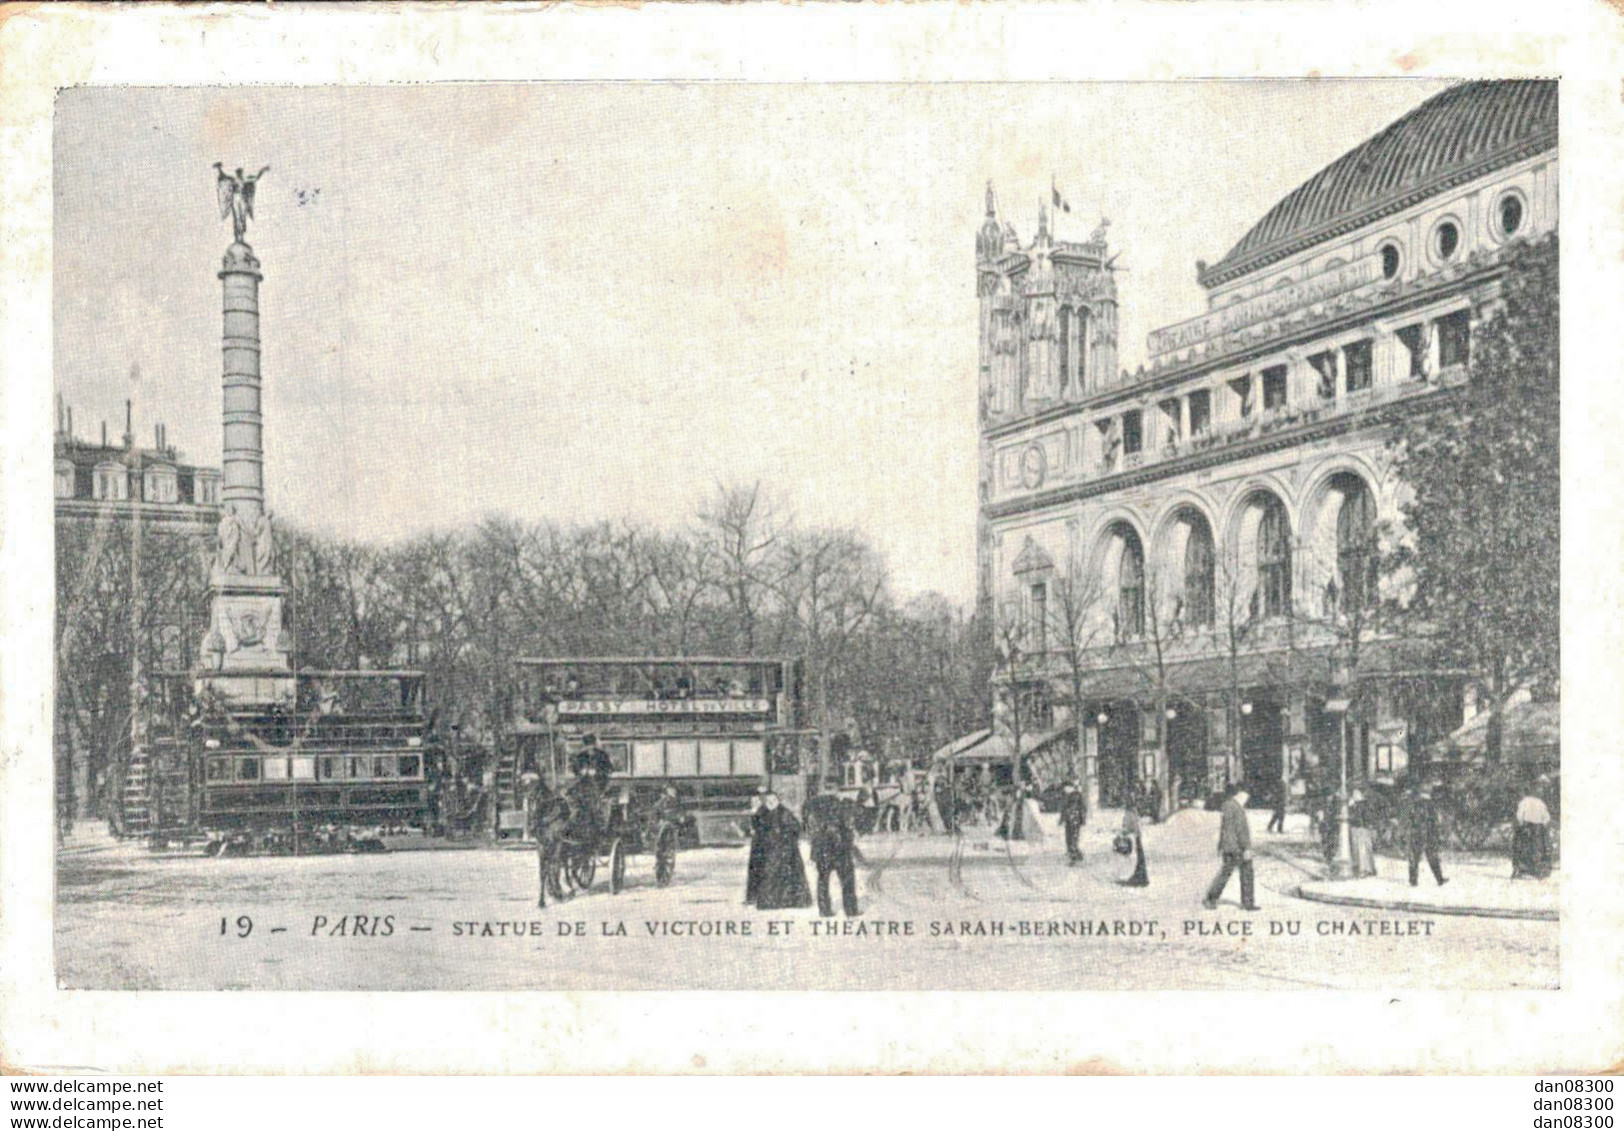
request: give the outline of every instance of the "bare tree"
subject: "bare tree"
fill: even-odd
[[[780,525],[757,482],[749,487],[717,488],[715,500],[699,515],[703,535],[709,542],[708,549],[716,564],[714,579],[733,615],[739,652],[753,654],[757,646],[758,626],[771,582],[770,560],[781,534]]]
[[[872,549],[857,536],[848,532],[795,531],[782,538],[770,583],[787,622],[796,627],[812,679],[813,714],[820,733],[830,733],[832,721],[829,696],[833,674],[853,636],[871,622],[877,611],[887,583],[883,565]],[[819,742],[819,781],[825,780],[829,772],[827,743]]]
[[[1034,626],[1016,602],[1008,601],[998,611],[993,635],[998,666],[994,678],[994,702],[993,721],[995,733],[1001,721],[1010,741],[1010,762],[1014,803],[1017,807],[1007,811],[1007,832],[1010,839],[1020,839],[1025,835],[1019,821],[1021,790],[1024,780],[1024,743],[1028,711],[1026,684],[1033,671],[1027,648],[1034,635]]]
[[[1082,780],[1081,765],[1085,750],[1087,721],[1084,703],[1089,678],[1097,664],[1099,645],[1109,638],[1110,620],[1101,614],[1101,589],[1097,577],[1086,571],[1080,561],[1072,560],[1065,572],[1049,582],[1047,641],[1050,653],[1058,658],[1063,668],[1071,703],[1074,732],[1074,773]]]

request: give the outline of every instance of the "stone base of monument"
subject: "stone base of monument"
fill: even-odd
[[[293,703],[295,682],[282,619],[283,585],[276,575],[248,576],[216,572],[211,576],[212,596],[210,626],[201,647],[205,670],[200,681],[223,699],[237,704]]]

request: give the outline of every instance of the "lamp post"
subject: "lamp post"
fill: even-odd
[[[1351,704],[1347,692],[1346,669],[1340,664],[1333,664],[1333,695],[1325,704],[1326,712],[1336,715],[1338,722],[1339,789],[1337,796],[1335,840],[1334,856],[1329,864],[1329,879],[1346,880],[1355,878],[1350,824],[1347,735],[1347,716]]]

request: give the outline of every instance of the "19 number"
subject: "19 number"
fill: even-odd
[[[251,933],[253,925],[250,916],[243,915],[237,917],[235,921],[236,934],[238,938],[247,938]],[[220,921],[220,935],[225,937],[228,933],[228,917],[222,917]]]

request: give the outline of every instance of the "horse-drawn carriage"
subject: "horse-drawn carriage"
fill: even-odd
[[[537,790],[532,806],[531,825],[538,852],[538,904],[544,907],[548,894],[559,900],[589,891],[600,866],[608,869],[611,894],[618,894],[624,886],[627,856],[652,855],[654,884],[663,888],[673,881],[682,829],[687,820],[673,789],[666,789],[656,800],[641,796],[629,783],[609,783],[591,775],[579,777],[565,793]]]

